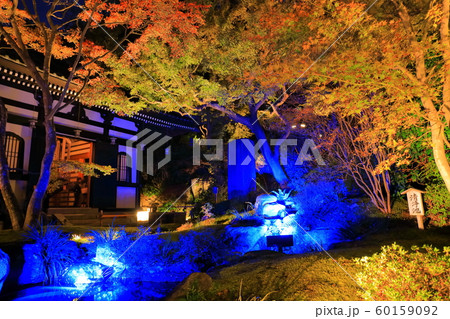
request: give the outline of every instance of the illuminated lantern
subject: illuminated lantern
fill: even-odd
[[[150,210],[149,208],[141,211],[138,211],[136,217],[137,215],[137,222],[148,222],[149,220],[149,216]]]

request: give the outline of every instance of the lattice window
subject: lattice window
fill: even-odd
[[[131,168],[127,166],[127,161],[129,157],[126,153],[122,152],[118,154],[117,176],[117,180],[123,182],[131,182]]]
[[[10,132],[6,132],[6,141],[5,145],[6,153],[7,160],[10,171],[14,173],[18,173],[23,171],[24,143],[24,140],[19,136]]]

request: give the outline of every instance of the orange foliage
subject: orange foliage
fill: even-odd
[[[39,17],[34,14],[33,5],[29,2],[25,8],[23,4],[15,8],[12,0],[0,0],[0,34],[6,41],[18,54],[26,65],[31,68],[33,64],[42,69],[50,70],[52,57],[60,60],[79,56],[79,62],[68,70],[77,78],[89,80],[90,85],[102,85],[105,81],[95,81],[94,76],[100,74],[104,67],[103,62],[112,57],[111,52],[111,47],[119,48],[113,42],[124,44],[119,51],[123,62],[131,61],[131,57],[136,58],[143,52],[150,49],[145,45],[152,39],[157,39],[173,48],[174,54],[180,55],[183,49],[179,37],[188,37],[197,33],[197,28],[203,23],[202,11],[207,7],[177,0],[157,0],[153,1],[131,0],[121,0],[112,2],[104,0],[87,0],[82,4],[63,1],[56,3],[48,3],[43,0],[32,0],[35,5],[45,7],[46,12],[39,11]],[[92,30],[100,28],[106,32],[119,27],[129,31],[124,33],[123,38],[110,39],[109,35],[105,34],[104,38],[111,43],[108,48],[94,41],[101,40],[88,35]],[[48,56],[47,65],[39,65],[38,61],[32,61],[27,52],[29,48]],[[110,91],[114,87],[106,80],[108,87],[103,90]],[[71,16],[73,20],[69,21],[65,16]],[[111,34],[120,34],[116,32]]]

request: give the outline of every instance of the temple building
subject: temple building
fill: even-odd
[[[172,114],[142,111],[132,115],[119,115],[107,107],[98,105],[84,105],[78,101],[69,105],[56,115],[54,119],[57,133],[57,147],[54,160],[70,160],[111,166],[117,169],[117,173],[99,178],[85,177],[78,173],[70,175],[68,183],[73,187],[65,187],[49,197],[46,202],[46,208],[82,207],[99,209],[134,208],[139,207],[140,180],[141,176],[135,161],[129,162],[130,152],[136,152],[136,148],[127,147],[127,141],[146,129],[150,132],[157,132],[162,136],[173,136],[199,131],[196,123],[190,118]],[[0,96],[6,106],[8,113],[6,144],[6,151],[12,186],[20,204],[25,206],[39,177],[41,161],[45,147],[45,131],[41,123],[42,109],[39,105],[39,89],[24,65],[19,62],[6,57],[0,57]],[[51,74],[50,87],[56,99],[63,88],[65,79],[57,75]],[[76,93],[73,86],[69,92],[69,97]],[[150,147],[150,143],[144,147]],[[156,138],[152,143],[157,142]]]

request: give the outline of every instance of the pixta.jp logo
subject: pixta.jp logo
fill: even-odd
[[[228,165],[248,165],[256,160],[264,147],[268,148],[277,147],[278,149],[276,160],[282,165],[288,165],[288,161],[293,161],[293,165],[301,165],[306,161],[316,161],[318,165],[326,165],[317,147],[311,138],[304,140],[300,150],[297,154],[295,159],[289,156],[288,147],[299,147],[297,139],[285,139],[259,140],[255,143],[248,139],[241,139],[240,141],[246,150],[246,157],[242,159],[238,162],[238,158],[236,150],[236,144],[237,140],[233,140],[228,143],[228,150],[227,157]],[[144,130],[135,135],[126,142],[126,151],[129,156],[127,158],[127,167],[134,167],[135,164],[136,170],[146,173],[153,176],[156,167],[158,170],[171,161],[171,149],[170,145],[165,147],[164,152],[164,157],[155,163],[155,152],[169,142],[172,138],[161,133],[147,129]],[[220,139],[195,139],[193,142],[192,157],[194,166],[201,164],[201,155],[208,161],[224,161],[224,141]],[[215,148],[215,153],[201,154],[201,145],[211,148]]]
[[[147,173],[152,176],[154,174],[155,158],[155,152],[165,144],[171,140],[171,137],[162,134],[158,132],[154,132],[148,129],[145,129],[127,140],[126,145],[126,150],[127,154],[132,154],[136,156],[127,157],[127,167],[133,167],[133,161],[136,165],[136,170]],[[164,154],[164,158],[157,163],[156,164],[158,170],[171,160],[171,149],[170,145],[165,148]],[[144,158],[146,158],[145,164],[144,166]]]

